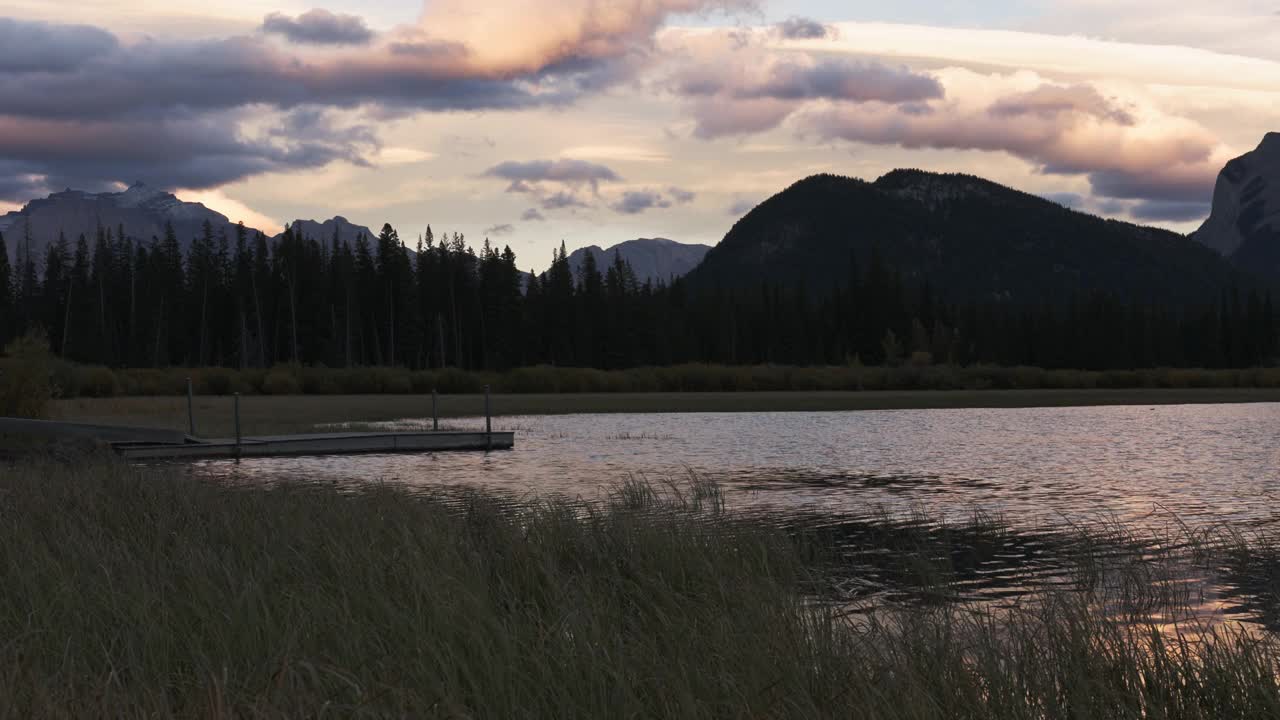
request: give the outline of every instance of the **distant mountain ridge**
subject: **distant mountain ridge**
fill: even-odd
[[[1223,256],[1177,233],[1091,216],[978,177],[896,169],[873,182],[832,175],[816,175],[800,181],[766,201],[742,218],[688,278],[691,285],[705,287],[756,287],[765,282],[820,293],[849,283],[851,261],[865,271],[873,254],[913,285],[929,284],[935,291],[954,300],[994,300],[1027,304],[1060,303],[1080,293],[1107,292],[1152,302],[1202,301],[1234,285],[1239,274]]]
[[[138,183],[120,193],[92,193],[70,190],[52,194],[46,198],[33,200],[21,209],[0,216],[0,234],[4,235],[11,256],[16,257],[25,234],[30,230],[33,256],[41,257],[48,245],[62,232],[71,243],[81,234],[93,239],[99,226],[115,231],[122,225],[129,237],[143,241],[163,237],[166,222],[171,223],[181,246],[185,248],[202,232],[206,220],[212,225],[215,235],[225,230],[233,238],[236,222],[200,203],[184,202],[171,193]],[[342,239],[351,243],[360,232],[372,238],[377,235],[367,227],[353,224],[341,215],[322,222],[298,219],[292,225],[295,231],[321,242],[330,243],[336,231]]]
[[[1272,132],[1267,134],[1256,149],[1230,161],[1219,175],[1215,188],[1211,215],[1191,237],[1231,259],[1238,267],[1280,280],[1280,133]]]
[[[46,198],[31,201],[21,209],[0,216],[0,233],[4,234],[11,253],[15,253],[17,245],[30,227],[33,254],[42,253],[45,247],[62,233],[72,242],[82,233],[92,239],[100,226],[112,229],[123,226],[129,236],[142,240],[163,236],[165,222],[171,223],[180,241],[184,246],[201,231],[206,220],[213,225],[215,233],[222,229],[229,229],[234,225],[227,217],[198,203],[183,202],[170,193],[138,183],[120,193],[92,193],[70,190],[52,194]]]
[[[343,216],[336,216],[320,223],[314,220],[295,220],[290,226],[296,234],[327,244],[332,241],[336,234],[343,242],[352,243],[358,235],[363,234],[371,241],[378,235],[367,227],[353,224]]]
[[[641,238],[620,243],[605,249],[593,245],[575,251],[569,255],[569,264],[576,278],[588,254],[593,255],[597,266],[603,272],[612,263],[616,252],[629,264],[640,282],[666,283],[685,276],[700,264],[712,247],[706,245],[681,243],[665,238]]]

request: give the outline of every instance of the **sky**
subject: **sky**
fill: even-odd
[[[714,244],[754,205],[809,174],[829,172],[872,180],[897,166],[979,175],[1089,212],[1188,232],[1206,217],[1216,176],[1226,161],[1254,148],[1268,131],[1280,130],[1280,4],[1247,0],[958,0],[954,2],[831,0],[322,0],[320,4],[291,0],[0,0],[0,212],[64,187],[107,192],[141,180],[271,232],[294,220],[341,216],[376,229],[389,222],[410,242],[427,227],[513,248],[523,268],[543,269],[562,240],[570,249],[648,236]]]

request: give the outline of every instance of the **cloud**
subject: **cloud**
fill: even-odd
[[[458,42],[469,47],[472,66],[499,74],[539,72],[551,67],[565,67],[619,59],[646,49],[654,34],[669,16],[718,10],[730,12],[757,8],[756,0],[558,0],[554,2],[529,2],[525,0],[490,0],[480,3],[470,0],[431,0],[419,26],[425,36]]]
[[[576,188],[586,185],[596,190],[601,182],[613,182],[621,179],[613,170],[603,165],[586,161],[570,159],[540,160],[524,162],[508,161],[487,169],[483,175],[510,181],[509,192],[527,192],[531,185],[545,183],[554,183]]]
[[[545,217],[537,208],[529,208],[522,213],[521,218],[522,221],[531,222],[540,222],[545,221]]]
[[[624,214],[638,214],[652,208],[670,208],[672,205],[671,201],[661,194],[653,191],[630,191],[624,193],[621,199],[609,206],[615,211]]]
[[[542,210],[549,211],[591,207],[588,198],[599,195],[600,184],[620,181],[621,177],[609,167],[596,163],[573,159],[556,159],[558,160],[508,161],[487,169],[482,176],[508,181],[507,192],[525,194],[537,200]]]
[[[56,73],[69,71],[117,49],[119,43],[113,35],[97,28],[80,25],[59,25],[0,18],[0,73]]]
[[[1145,201],[1134,205],[1130,211],[1131,216],[1139,220],[1151,222],[1185,222],[1205,219],[1210,214],[1211,204],[1207,202]]]
[[[696,194],[690,191],[675,187],[670,187],[665,193],[654,190],[627,191],[616,201],[610,204],[610,208],[616,212],[630,215],[639,214],[651,209],[666,209],[677,205],[688,204],[696,198]]]
[[[776,25],[776,30],[783,39],[800,40],[824,39],[830,37],[835,37],[837,32],[835,28],[812,19],[800,17],[792,17]]]
[[[1045,174],[1087,175],[1097,195],[1117,198],[1191,202],[1207,200],[1224,159],[1221,146],[1215,136],[1194,122],[1162,114],[1151,108],[1123,107],[1086,88],[1043,83],[1032,90],[1008,92],[987,103],[976,96],[933,105],[928,113],[910,113],[888,105],[814,104],[796,116],[796,127],[823,142],[837,140],[914,148],[1005,152],[1034,164]],[[999,92],[1000,77],[985,78]]]
[[[0,162],[43,186],[68,180],[90,188],[143,178],[160,187],[205,188],[267,172],[316,167],[337,160],[361,163],[378,144],[372,125],[355,122],[342,127],[306,125],[307,116],[325,117],[317,108],[337,109],[383,119],[414,113],[560,107],[633,78],[653,49],[653,34],[671,14],[752,7],[751,0],[567,0],[551,5],[514,0],[475,3],[461,0],[431,0],[419,24],[374,36],[359,18],[315,10],[296,17],[268,15],[262,33],[218,38],[120,38],[99,28],[0,18]],[[281,133],[262,129],[279,119]],[[65,148],[52,140],[57,134],[69,139]],[[292,44],[280,44],[273,35],[288,37]],[[6,193],[20,192],[10,180]]]
[[[751,199],[740,199],[733,202],[727,210],[728,215],[735,217],[740,217],[746,214],[755,208],[759,204],[758,201]]]
[[[1113,101],[1106,98],[1094,87],[1082,84],[1066,86],[1044,84],[1032,90],[1003,97],[989,107],[993,115],[1012,118],[1031,116],[1050,118],[1064,114],[1079,113],[1114,122],[1121,125],[1133,125],[1135,121],[1132,115]]]
[[[263,32],[285,36],[292,43],[324,45],[366,45],[373,40],[374,34],[360,17],[346,14],[336,14],[323,9],[314,9],[293,18],[277,12],[267,15],[262,26]]]
[[[504,236],[509,235],[515,232],[514,226],[510,224],[498,224],[491,226],[482,231],[482,234],[486,236]]]
[[[774,129],[808,101],[824,99],[852,103],[919,104],[945,97],[941,83],[931,75],[863,59],[817,56],[804,52],[780,51],[769,48],[763,34],[720,32],[675,38],[668,47],[676,65],[666,84],[675,95],[690,101],[689,107],[696,122],[695,135],[705,139]]]
[[[37,120],[0,115],[0,165],[8,175],[29,177],[26,183],[0,188],[0,196],[19,201],[67,187],[92,191],[108,190],[118,182],[142,181],[157,187],[199,190],[213,188],[251,175],[322,167],[336,161],[361,162],[362,155],[373,150],[371,135],[359,128],[345,128],[311,117],[286,116],[283,126],[272,125],[254,136],[239,132],[240,112],[230,116],[185,114],[164,119],[112,121]],[[305,129],[296,137],[281,129],[290,125]]]
[[[540,204],[543,210],[551,211],[565,209],[586,208],[590,207],[589,203],[579,198],[570,192],[560,191],[540,198]]]
[[[693,202],[696,198],[696,192],[673,186],[668,188],[668,192],[676,204],[687,204]]]

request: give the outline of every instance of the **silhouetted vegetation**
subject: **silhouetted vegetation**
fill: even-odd
[[[640,283],[620,257],[604,269],[588,261],[575,278],[562,246],[548,271],[524,283],[513,251],[484,245],[477,254],[459,235],[435,237],[430,228],[412,250],[389,225],[375,238],[309,238],[287,231],[276,241],[241,229],[233,238],[207,228],[184,255],[174,233],[142,243],[121,228],[100,230],[92,244],[81,236],[72,248],[65,238],[51,245],[42,263],[21,252],[15,269],[0,263],[0,343],[33,329],[46,331],[55,354],[78,363],[116,368],[218,367],[267,373],[247,383],[262,392],[307,392],[307,374],[277,365],[338,368],[380,366],[422,370],[504,371],[538,365],[612,370],[680,365],[890,366],[904,367],[1001,365],[1098,370],[1170,367],[1247,368],[1274,363],[1280,324],[1269,293],[1256,287],[1228,288],[1194,303],[1144,300],[1136,293],[1097,289],[1038,304],[999,298],[957,299],[914,268],[902,273],[875,249],[825,259],[826,272],[839,266],[840,282],[820,293],[791,284],[786,272],[751,287],[677,281],[669,285]],[[129,378],[96,373],[93,392],[132,392]],[[546,375],[546,370],[532,370],[511,382]],[[414,383],[395,380],[406,392]]]

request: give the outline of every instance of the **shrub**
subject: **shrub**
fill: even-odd
[[[266,375],[262,385],[262,392],[269,395],[294,395],[302,393],[302,386],[292,369],[283,366],[274,368]]]
[[[5,358],[0,361],[0,415],[24,418],[44,418],[53,393],[51,378],[54,361],[47,338],[42,333],[31,333],[11,342],[5,349]]]
[[[76,367],[76,383],[78,396],[98,398],[113,397],[121,393],[121,385],[113,371],[103,366]]]

